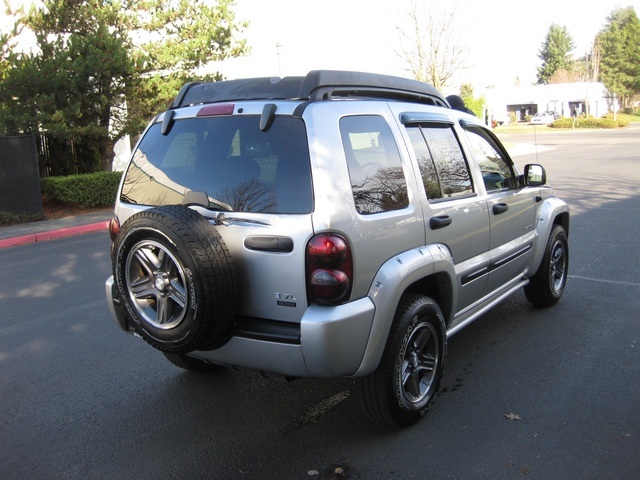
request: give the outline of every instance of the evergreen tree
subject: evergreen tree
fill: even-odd
[[[615,9],[607,19],[608,23],[596,37],[596,46],[600,54],[599,71],[601,80],[610,92],[617,94],[622,100],[623,105],[628,105],[630,98],[640,92],[640,21],[633,7]]]
[[[126,133],[139,133],[151,116],[167,106],[182,84],[188,80],[197,79],[196,70],[207,63],[243,54],[246,50],[245,42],[234,38],[245,26],[236,22],[233,10],[234,0],[219,0],[213,5],[205,0],[167,2],[160,0],[46,0],[42,8],[33,8],[19,21],[35,33],[38,48],[35,53],[10,53],[4,79],[0,78],[0,132],[15,133],[45,130],[54,138],[74,140],[86,161],[85,170],[111,170],[114,143]]]
[[[574,48],[574,43],[565,26],[560,26],[552,22],[549,28],[547,34],[540,50],[538,56],[543,62],[541,67],[538,67],[538,84],[547,84],[556,72],[560,70],[572,71],[573,61],[570,53]]]

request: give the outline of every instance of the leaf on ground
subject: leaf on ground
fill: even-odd
[[[508,413],[510,414],[504,414],[504,417],[509,420],[513,421],[517,420],[521,420],[521,418],[519,415],[512,413]]]

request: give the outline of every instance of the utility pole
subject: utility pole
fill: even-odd
[[[278,41],[275,45],[276,47],[277,52],[278,68],[278,75],[281,79],[282,75],[281,66],[281,62],[280,55],[281,57],[281,52],[280,50],[282,46],[281,42]]]

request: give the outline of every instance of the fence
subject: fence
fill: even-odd
[[[45,132],[36,133],[36,140],[39,168],[40,166],[40,177],[59,176],[64,176],[83,173],[91,173],[101,170],[99,148],[96,141],[93,145],[90,141],[86,140],[81,145],[71,140],[62,140],[54,138]]]
[[[17,214],[24,213],[43,214],[40,186],[40,179],[35,137],[33,134],[16,136],[0,137],[0,211]]]

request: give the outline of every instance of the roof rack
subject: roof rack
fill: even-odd
[[[305,76],[295,76],[280,78],[268,77],[230,80],[215,82],[193,82],[185,84],[176,97],[171,108],[175,109],[183,106],[219,102],[263,99],[267,100],[288,99],[298,99],[311,101],[330,100],[336,98],[374,98],[409,101],[450,107],[448,103],[439,91],[432,86],[423,82],[394,76],[370,73],[330,70],[316,70],[310,72]]]

